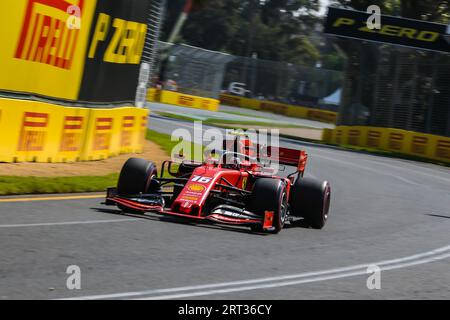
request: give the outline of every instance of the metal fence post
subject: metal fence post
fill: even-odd
[[[135,102],[137,107],[141,108],[145,107],[146,102],[147,90],[154,74],[154,70],[157,53],[157,46],[161,28],[163,20],[166,3],[167,0],[150,0],[151,3],[148,15],[147,28],[147,32],[141,62],[139,81],[137,89]]]

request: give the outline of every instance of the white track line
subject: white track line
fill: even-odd
[[[142,219],[135,218],[131,219],[122,219],[106,220],[102,220],[80,221],[58,222],[49,223],[45,223],[23,224],[16,224],[0,225],[0,228],[10,228],[31,227],[52,226],[74,225],[92,224],[111,223],[123,222],[138,221],[142,221]]]
[[[203,291],[190,292],[186,293],[169,295],[150,296],[136,299],[134,300],[162,300],[188,298],[198,296],[212,295],[246,291],[281,287],[288,286],[331,280],[356,276],[367,275],[367,266],[363,269],[358,271],[342,273],[326,276],[313,277],[300,280],[289,281],[264,284],[249,286]],[[395,265],[383,268],[379,268],[383,271],[385,271],[409,267],[445,259],[450,258],[450,253],[443,255],[402,264]]]
[[[212,284],[190,286],[164,289],[156,289],[137,292],[129,292],[113,294],[97,295],[72,298],[68,300],[87,299],[87,300],[102,299],[107,299],[126,298],[148,296],[145,298],[160,299],[174,299],[178,298],[232,292],[252,290],[299,284],[309,282],[321,281],[366,274],[368,266],[376,265],[383,270],[389,270],[398,269],[445,259],[450,257],[450,246],[446,246],[441,248],[418,254],[407,257],[383,261],[321,271],[264,278]],[[166,293],[173,293],[170,295],[157,295]],[[198,290],[210,289],[212,290],[200,291]],[[181,292],[191,291],[186,293]]]

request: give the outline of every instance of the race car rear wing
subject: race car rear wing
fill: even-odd
[[[284,165],[295,166],[301,174],[305,169],[308,157],[306,151],[287,148],[280,147],[266,146],[268,147],[258,145],[257,148],[261,154],[261,152],[266,153],[268,158],[271,159],[278,156],[278,163]]]
[[[307,153],[302,150],[293,149],[281,147],[276,147],[257,144],[252,147],[253,153],[258,160],[265,159],[272,161],[276,161],[282,165],[295,166],[302,175],[304,171],[306,166],[308,157]],[[235,140],[224,140],[223,145],[225,150],[234,150],[236,147]]]

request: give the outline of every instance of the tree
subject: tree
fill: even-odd
[[[260,59],[265,59],[298,63],[313,63],[319,58],[319,53],[306,36],[320,20],[310,13],[318,9],[318,0],[210,0],[203,3],[203,7],[199,10],[192,12],[183,29],[178,40],[187,44],[212,50],[225,52],[237,55],[249,57],[256,53]],[[165,39],[173,26],[179,13],[183,9],[184,0],[175,0],[169,2],[168,14],[164,31]]]

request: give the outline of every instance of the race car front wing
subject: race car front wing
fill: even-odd
[[[263,230],[270,230],[273,226],[273,219],[274,213],[271,211],[266,211],[263,217],[255,214],[232,206],[224,205],[220,205],[215,208],[208,215],[196,215],[174,212],[165,208],[164,198],[162,196],[153,194],[143,194],[132,196],[125,196],[117,195],[117,191],[116,188],[110,188],[107,190],[106,205],[116,205],[123,209],[128,209],[135,212],[142,213],[150,212],[163,215],[179,217],[191,219],[199,221],[209,221],[214,223],[230,225],[241,225],[245,226],[256,225],[260,225]]]

